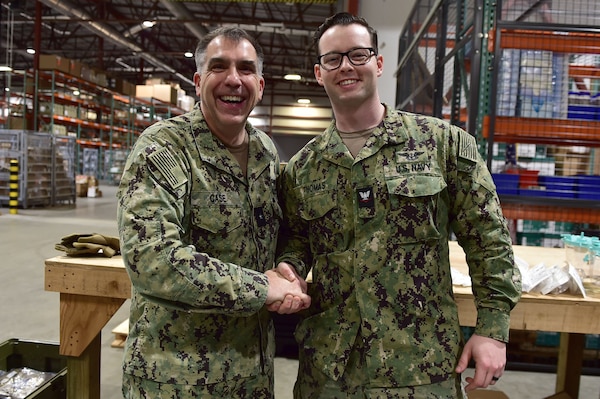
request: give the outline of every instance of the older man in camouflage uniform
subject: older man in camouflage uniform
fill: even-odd
[[[263,94],[262,62],[263,55],[259,45],[240,28],[225,28],[210,33],[201,40],[196,51],[197,72],[193,78],[201,101],[192,112],[154,124],[140,136],[128,159],[118,193],[119,202],[118,219],[123,258],[133,285],[129,334],[125,345],[123,391],[126,398],[273,398],[274,331],[267,306],[273,306],[283,312],[297,310],[311,303],[293,270],[284,268],[273,270],[275,249],[281,213],[276,194],[276,179],[279,173],[279,161],[275,147],[267,135],[247,124],[247,117]]]
[[[336,117],[328,129],[293,156],[283,172],[281,190],[285,226],[280,235],[280,261],[288,262],[304,275],[312,268],[311,303],[295,333],[300,346],[300,363],[294,398],[360,398],[463,399],[460,376],[471,357],[476,361],[475,377],[467,377],[467,390],[490,385],[501,376],[505,364],[510,312],[520,296],[520,274],[514,264],[509,234],[490,174],[479,155],[475,139],[466,132],[439,119],[396,111],[380,102],[375,82],[382,72],[384,58],[377,54],[377,34],[365,21],[344,12],[327,20],[315,34],[319,59],[314,71],[318,82],[325,87]],[[453,296],[448,241],[452,230],[467,254],[478,313],[476,332],[463,349],[457,309]]]

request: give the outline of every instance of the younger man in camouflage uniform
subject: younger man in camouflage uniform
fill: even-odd
[[[284,216],[278,259],[293,265],[303,276],[312,268],[312,283],[308,289],[313,301],[295,332],[300,348],[300,364],[293,396],[298,399],[333,398],[463,398],[460,376],[471,358],[476,362],[475,377],[466,377],[466,391],[492,384],[502,375],[505,366],[510,312],[520,296],[520,274],[514,264],[510,238],[491,176],[478,153],[475,139],[463,130],[438,119],[397,111],[380,102],[376,84],[383,71],[383,57],[377,53],[377,33],[362,19],[343,12],[328,19],[314,34],[319,63],[314,66],[315,76],[330,98],[335,117],[329,128],[293,156],[283,172],[280,192]],[[448,242],[451,229],[467,254],[478,313],[476,332],[462,348],[457,308],[453,298]]]
[[[125,345],[123,391],[125,398],[273,398],[274,331],[267,307],[273,306],[281,312],[291,312],[310,305],[310,300],[292,269],[283,267],[273,270],[275,249],[281,213],[276,196],[276,181],[279,171],[279,161],[275,147],[266,134],[253,128],[246,119],[262,96],[264,85],[262,74],[263,53],[257,42],[240,28],[223,28],[207,35],[200,42],[196,51],[197,71],[194,76],[197,95],[202,99],[192,112],[154,124],[140,136],[128,159],[118,192],[119,203],[118,220],[123,258],[133,285],[130,318],[130,331]]]

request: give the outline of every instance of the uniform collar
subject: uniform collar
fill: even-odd
[[[367,158],[375,154],[384,147],[388,145],[397,145],[406,141],[408,137],[407,132],[403,124],[402,115],[392,108],[384,104],[386,108],[386,114],[381,124],[374,130],[372,135],[367,141],[364,147],[355,159],[350,156],[346,147],[343,143],[335,124],[334,119],[318,141],[316,150],[323,154],[324,158],[329,161],[340,166],[350,168],[354,162]]]
[[[273,151],[273,146],[266,142],[266,135],[262,134],[247,121],[245,128],[249,136],[248,165],[247,177],[243,174],[239,165],[233,156],[222,142],[211,133],[198,102],[192,111],[188,114],[192,133],[195,139],[196,146],[201,160],[226,173],[231,175],[244,182],[257,179],[265,169],[276,160],[276,155]]]

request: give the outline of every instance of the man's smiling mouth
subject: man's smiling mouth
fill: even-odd
[[[243,101],[243,98],[239,96],[227,95],[229,96],[221,96],[220,99],[222,101],[230,103],[238,103]]]
[[[353,84],[359,81],[355,79],[348,79],[340,82],[339,85],[342,86]]]

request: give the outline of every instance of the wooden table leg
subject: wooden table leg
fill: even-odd
[[[101,350],[101,330],[124,302],[124,299],[61,293],[60,298],[60,354],[67,356],[67,399],[100,399],[100,372]]]
[[[560,340],[560,345],[558,359],[556,385],[556,392],[565,392],[573,399],[577,399],[579,395],[580,381],[582,369],[583,354],[585,343],[585,334],[571,333],[561,333]]]
[[[80,356],[67,356],[67,399],[100,399],[100,370],[101,348],[101,333],[98,334]]]

